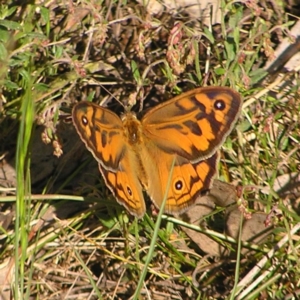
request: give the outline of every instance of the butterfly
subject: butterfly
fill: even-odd
[[[99,164],[99,169],[107,186],[120,204],[121,204],[133,215],[140,218],[145,214],[146,208],[143,191],[147,192],[152,201],[157,208],[161,208],[166,192],[167,196],[164,212],[173,215],[179,215],[192,206],[198,197],[208,192],[216,174],[219,156],[217,151],[233,128],[240,114],[242,102],[240,94],[228,87],[203,87],[189,91],[152,108],[139,120],[134,112],[126,112],[120,117],[108,109],[90,102],[82,101],[76,104],[72,110],[72,117],[73,123],[80,137]],[[171,183],[168,185],[169,176]]]

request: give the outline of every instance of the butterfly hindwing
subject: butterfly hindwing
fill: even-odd
[[[135,170],[134,165],[135,159],[134,157],[130,158],[132,154],[130,151],[125,153],[125,157],[121,160],[119,165],[117,169],[113,171],[106,169],[99,163],[99,168],[107,186],[108,186],[112,193],[120,204],[124,205],[129,212],[140,219],[144,214],[146,210],[145,205],[143,194],[143,189],[137,173],[131,170]]]
[[[195,203],[197,197],[206,194],[209,190],[212,184],[214,178],[217,173],[218,153],[205,160],[193,163],[191,163],[184,158],[176,155],[167,155],[162,152],[160,155],[161,158],[156,177],[149,181],[149,187],[147,191],[151,199],[158,208],[160,208],[163,202],[166,193],[167,197],[165,207],[165,212],[178,215],[182,213]],[[172,171],[172,165],[173,159],[175,164]],[[169,178],[170,180],[170,185],[168,186]]]

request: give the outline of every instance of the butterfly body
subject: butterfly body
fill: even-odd
[[[89,102],[79,102],[73,109],[73,121],[79,135],[98,162],[100,171],[106,183],[119,203],[123,205],[135,216],[142,217],[146,211],[143,190],[147,192],[156,207],[161,208],[165,193],[167,197],[165,212],[173,214],[180,214],[193,204],[197,197],[209,190],[217,169],[218,157],[217,151],[230,131],[240,112],[241,102],[239,94],[228,88],[214,87],[196,89],[176,97],[151,109],[140,121],[133,112],[127,112],[120,118],[115,114],[107,109]],[[170,185],[168,188],[168,180],[171,175]],[[173,161],[175,166],[172,171]]]

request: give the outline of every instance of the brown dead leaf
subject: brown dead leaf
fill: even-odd
[[[226,212],[223,224],[218,223],[217,226],[222,225],[225,233],[229,236],[237,239],[239,233],[240,219],[242,215],[237,205],[235,204],[237,200],[237,195],[235,187],[227,183],[215,180],[212,188],[209,194],[206,196],[198,198],[194,207],[181,216],[183,220],[191,224],[202,226],[203,220],[202,218],[212,212],[216,205],[223,207],[229,207]],[[267,215],[261,212],[252,213],[252,218],[248,220],[243,219],[242,241],[251,241],[257,243],[261,242],[270,231],[271,227],[266,229],[264,225],[264,221]],[[195,244],[196,243],[201,250],[212,256],[227,256],[228,250],[206,235],[184,227],[182,228]]]

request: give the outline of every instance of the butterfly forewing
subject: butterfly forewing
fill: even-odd
[[[121,119],[114,113],[93,103],[83,101],[74,106],[72,113],[73,122],[81,139],[86,145],[86,146],[100,164],[105,168],[112,170],[118,169],[119,162],[126,150],[126,146],[123,134],[123,125]]]
[[[238,117],[241,107],[241,99],[238,93],[228,88],[222,87],[209,87],[205,88],[199,88],[183,94],[154,108],[143,117],[142,124],[145,135],[155,143],[160,148],[165,152],[170,153],[176,153],[194,162],[204,159],[213,155],[230,132]]]

